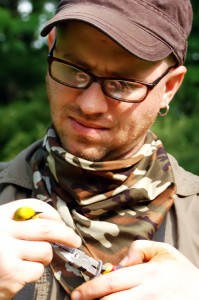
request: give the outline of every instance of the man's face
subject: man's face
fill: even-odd
[[[134,153],[142,146],[147,132],[155,120],[161,105],[161,98],[164,88],[164,79],[151,91],[143,102],[137,103],[126,103],[115,100],[105,95],[104,94],[99,83],[94,82],[91,86],[86,89],[76,89],[67,87],[56,82],[47,73],[47,90],[49,99],[52,121],[58,134],[64,148],[69,152],[76,156],[93,161],[98,161],[120,159],[128,157]],[[153,63],[142,60],[130,54],[117,44],[100,32],[86,24],[76,22],[72,22],[58,31],[56,47],[53,54],[54,56],[71,62],[93,73],[98,76],[135,79],[148,82],[152,82],[164,72],[168,66],[165,61]]]

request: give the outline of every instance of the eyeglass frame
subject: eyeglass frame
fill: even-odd
[[[151,90],[168,74],[170,70],[176,67],[176,65],[171,66],[166,69],[164,73],[151,83],[146,82],[134,79],[125,78],[111,77],[101,77],[97,76],[91,72],[70,62],[53,56],[53,52],[55,48],[56,44],[56,38],[51,49],[47,57],[48,67],[48,71],[51,78],[57,82],[65,86],[76,89],[83,90],[88,88],[91,84],[95,82],[99,83],[104,94],[109,97],[113,99],[121,102],[132,103],[139,103],[144,101],[148,95]],[[139,100],[131,100],[121,99],[115,98],[108,93],[104,88],[103,82],[107,80],[115,80],[127,82],[132,83],[136,83],[144,85],[147,89],[146,94],[143,99]],[[56,61],[72,67],[85,73],[85,74],[90,76],[90,80],[86,86],[84,87],[76,87],[68,84],[54,77],[51,71],[51,66],[53,61]]]

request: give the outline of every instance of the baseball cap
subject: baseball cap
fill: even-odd
[[[61,22],[65,22],[71,20],[83,21],[93,26],[104,33],[121,46],[131,53],[145,60],[152,61],[157,61],[163,59],[172,53],[175,57],[178,65],[183,65],[187,51],[187,41],[192,25],[192,7],[189,0],[112,0],[61,0],[58,6],[55,14],[44,27],[41,32],[41,36],[46,36],[52,29],[55,26]]]

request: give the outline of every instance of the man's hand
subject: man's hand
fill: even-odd
[[[6,300],[10,299],[27,283],[33,282],[39,279],[42,275],[44,270],[44,266],[51,262],[53,254],[50,242],[52,242],[64,244],[70,247],[79,247],[81,243],[80,238],[69,228],[64,224],[56,211],[49,205],[37,199],[26,199],[16,201],[0,206],[0,300]],[[42,212],[37,219],[33,219],[26,221],[22,221],[18,222],[13,220],[14,213],[20,206],[27,206],[31,207],[36,211]]]
[[[124,299],[133,300],[199,300],[199,270],[181,254],[181,253],[171,246],[167,244],[149,241],[137,241],[132,243],[127,257],[121,262],[122,268],[108,274],[100,276],[92,280],[85,283],[76,289],[72,294],[72,300],[91,300],[89,299],[118,300]]]

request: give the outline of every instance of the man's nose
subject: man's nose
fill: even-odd
[[[87,88],[81,91],[81,92],[78,96],[76,102],[84,114],[93,114],[106,113],[108,109],[107,97],[103,92],[101,87],[99,83],[95,82],[94,82]]]

